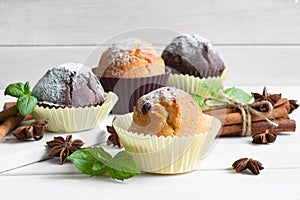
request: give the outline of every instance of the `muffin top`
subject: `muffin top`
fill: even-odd
[[[165,73],[165,67],[163,59],[157,54],[155,49],[153,45],[145,41],[138,38],[129,38],[127,39],[121,40],[115,43],[104,52],[101,57],[97,68],[94,69],[94,73],[99,76],[121,78],[135,78],[151,76],[157,75]]]
[[[87,67],[80,63],[66,63],[61,65],[53,67],[52,69],[48,70],[44,76],[39,80],[32,90],[32,94],[37,98],[39,102],[48,103],[60,106],[83,106],[96,105],[104,101],[105,97],[104,91],[98,79],[92,71]]]
[[[133,117],[133,121],[129,129],[129,131],[146,134],[161,136],[172,136],[170,137],[194,134],[203,132],[208,130],[206,122],[202,114],[202,111],[193,98],[187,93],[179,89],[172,87],[162,87],[147,94],[141,97],[138,101],[137,105],[134,109]]]
[[[172,40],[170,44],[166,46],[162,54],[162,58],[164,59],[166,65],[170,67],[180,73],[185,74],[193,75],[202,78],[212,77],[217,76],[221,76],[223,71],[225,67],[223,60],[214,48],[209,40],[200,36],[196,34],[184,34],[178,36]]]

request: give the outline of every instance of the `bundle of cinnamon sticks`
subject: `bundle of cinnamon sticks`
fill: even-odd
[[[32,116],[26,116],[26,118],[19,113],[15,102],[8,102],[10,103],[5,103],[4,108],[4,110],[0,112],[0,141],[2,141],[5,136],[10,132],[16,128],[23,120],[28,120],[32,119]]]
[[[262,133],[268,129],[277,132],[294,132],[296,128],[296,121],[289,118],[289,114],[299,107],[296,100],[289,100],[286,98],[281,98],[281,94],[270,94],[266,92],[266,87],[262,95],[255,93],[251,93],[256,103],[263,100],[271,102],[273,106],[273,110],[268,114],[263,117],[255,115],[251,115],[251,134]],[[203,113],[211,115],[217,118],[222,121],[223,127],[219,132],[219,136],[242,136],[243,122],[243,118],[241,113],[239,109],[234,107],[221,107],[223,108],[208,109],[210,110],[203,111]],[[267,118],[277,123],[278,127],[273,127],[266,119]]]

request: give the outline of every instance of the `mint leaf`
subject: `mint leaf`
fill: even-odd
[[[209,92],[211,97],[215,97],[218,98],[220,97],[218,93],[220,91],[218,90],[223,90],[224,88],[224,86],[222,84],[214,86],[212,86],[204,82],[200,83],[200,85],[203,89],[208,91]]]
[[[19,97],[17,101],[17,105],[18,111],[19,111],[21,115],[26,116],[30,114],[34,109],[37,103],[37,99],[33,96],[32,96],[24,95],[26,96]]]
[[[107,172],[109,172],[110,177],[114,179],[123,180],[138,175],[140,172],[132,158],[127,152],[123,151],[119,152],[114,158],[101,147],[88,147],[90,148],[81,149],[76,151],[68,157],[71,161],[81,173],[90,175],[95,176],[103,175]]]
[[[98,176],[103,174],[107,172],[108,169],[107,169],[106,165],[105,165],[100,162],[92,155],[88,149],[79,149],[73,153],[68,157],[69,159],[76,167],[82,174],[85,174],[93,176]]]
[[[14,97],[19,98],[25,95],[24,88],[24,84],[22,83],[16,83],[8,85],[6,89],[5,90],[4,94],[7,95],[13,96]]]
[[[30,95],[31,94],[30,90],[30,86],[28,81],[27,81],[24,86],[24,92],[26,95]]]
[[[110,164],[109,173],[111,177],[111,178],[121,180],[127,179],[137,175],[140,174],[140,171],[136,165],[131,155],[124,151],[121,151],[113,158],[111,163]]]
[[[4,93],[5,95],[9,95],[18,98],[17,103],[17,108],[21,115],[26,116],[30,114],[34,109],[37,103],[37,101],[36,97],[32,96],[31,95],[29,82],[27,81],[25,84],[21,83],[21,82],[8,85]]]
[[[231,88],[229,88],[224,91],[225,94],[232,98],[236,100],[244,103],[248,103],[252,98],[253,97],[241,89],[233,87]]]
[[[113,157],[102,148],[100,147],[95,147],[93,148],[89,148],[87,149],[92,156],[100,162],[106,165],[107,166],[109,166],[110,161],[111,163],[112,158]]]
[[[211,88],[207,83],[203,82],[199,84],[201,85],[200,86],[205,89],[211,89]]]
[[[201,108],[201,109],[205,109],[206,107],[204,103],[204,98],[201,96],[196,95],[192,94],[192,96],[196,102]]]

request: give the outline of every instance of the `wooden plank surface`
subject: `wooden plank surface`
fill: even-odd
[[[15,199],[20,198],[41,199],[54,199],[67,196],[69,198],[95,199],[99,198],[104,199],[134,199],[139,198],[152,200],[161,198],[172,199],[270,199],[274,200],[289,199],[299,199],[300,195],[300,190],[297,188],[300,181],[300,168],[295,169],[266,169],[258,176],[253,176],[249,174],[238,174],[230,170],[224,170],[198,171],[181,175],[163,176],[147,174],[143,174],[123,182],[118,182],[111,180],[106,177],[90,177],[85,175],[75,174],[67,174],[63,175],[54,173],[51,175],[27,175],[7,176],[0,175],[0,185],[4,188],[1,192],[1,197]]]
[[[300,33],[300,20],[299,16],[300,8],[300,4],[293,0],[256,0],[252,1],[226,0],[203,1],[195,0],[176,1],[176,3],[170,0],[163,1],[157,0],[148,1],[146,0],[110,1],[104,0],[88,0],[84,1],[76,0],[58,1],[60,0],[44,1],[33,0],[29,1],[7,0],[0,1],[0,45],[96,45],[116,34],[138,28],[149,27],[159,27],[186,33],[197,33],[211,39],[215,44],[300,44],[299,31]]]
[[[300,64],[300,46],[220,46],[216,45],[216,48],[224,59],[229,69],[228,79],[225,83],[228,85],[295,85],[300,84],[300,80],[295,72],[297,72]],[[96,66],[101,53],[106,47],[87,46],[73,47],[56,47],[0,47],[0,52],[1,62],[0,67],[1,71],[0,88],[4,89],[9,83],[30,81],[33,86],[45,72],[53,66],[67,62],[84,62],[88,67]],[[157,48],[163,50],[163,45]]]
[[[79,174],[77,170],[70,162],[60,165],[57,159],[50,159],[6,172],[0,174],[0,184],[3,189],[1,193],[1,197],[6,198],[14,198],[51,199],[66,195],[70,198],[108,198],[113,199],[117,198],[132,199],[137,197],[145,199],[165,198],[180,199],[184,198],[195,199],[199,198],[208,199],[258,199],[262,198],[267,199],[296,199],[300,198],[300,192],[298,189],[298,184],[300,180],[300,160],[297,159],[300,146],[300,138],[299,129],[294,133],[279,135],[275,143],[267,145],[255,145],[251,143],[251,137],[235,138],[219,138],[211,152],[203,161],[198,170],[192,172],[179,175],[159,175],[143,173],[138,176],[123,182],[114,181],[106,177],[92,177]],[[246,172],[241,174],[236,173],[231,169],[231,164],[237,159],[245,156],[254,158],[262,162],[265,168],[257,177]],[[281,92],[283,96],[292,99],[299,99],[299,86],[269,86],[269,92],[274,93]],[[260,92],[261,86],[241,86],[247,92],[254,91]],[[296,119],[298,124],[300,119],[298,110],[291,115],[291,119]],[[112,155],[120,150],[103,145]],[[110,123],[109,118],[105,123]]]

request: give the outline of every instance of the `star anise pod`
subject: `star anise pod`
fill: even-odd
[[[107,145],[109,145],[113,144],[115,146],[119,146],[117,147],[122,148],[123,146],[122,142],[120,140],[116,131],[113,126],[107,126],[107,130],[109,134],[110,132],[110,135],[107,140]]]
[[[48,119],[40,119],[42,120],[38,120],[30,125],[24,126],[19,127],[12,132],[15,137],[20,140],[23,140],[31,138],[35,139],[37,141],[43,138],[45,129],[47,125],[48,121]]]
[[[252,143],[259,144],[266,144],[275,142],[277,136],[275,132],[271,130],[267,129],[266,130],[266,131],[262,133],[258,133],[253,135],[252,138],[253,138]]]
[[[293,112],[293,111],[299,107],[299,103],[298,105],[297,100],[289,100],[290,106],[289,114]]]
[[[51,148],[49,152],[48,153],[49,156],[53,156],[61,158],[60,159],[60,163],[62,164],[67,160],[68,156],[72,154],[74,152],[82,147],[84,143],[81,140],[77,139],[72,141],[72,135],[70,134],[68,134],[64,140],[64,138],[60,136],[54,137],[54,140],[45,142],[49,145],[47,146]]]
[[[256,93],[252,93],[253,99],[254,97],[255,102],[263,101],[265,101],[263,100],[268,101],[272,103],[272,105],[276,104],[279,99],[281,99],[281,94],[272,94],[268,93],[266,87],[264,87],[263,92],[262,94]]]
[[[258,175],[260,172],[260,170],[264,169],[264,168],[260,162],[256,160],[254,160],[250,158],[242,158],[236,161],[232,164],[233,169],[237,170],[235,171],[237,172],[241,172],[247,169],[249,169],[253,174]]]

